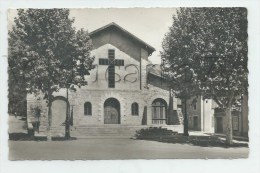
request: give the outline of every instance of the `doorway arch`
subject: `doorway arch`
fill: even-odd
[[[113,98],[108,98],[104,103],[104,124],[120,124],[120,103],[117,99]]]
[[[158,98],[156,99],[152,102],[152,124],[166,124],[167,112],[167,103],[164,99]]]
[[[64,126],[64,124],[66,119],[66,115],[67,103],[69,108],[70,106],[68,105],[70,105],[68,101],[65,97],[61,96],[56,96],[52,101],[51,107],[52,115],[52,126],[56,127],[59,126]]]

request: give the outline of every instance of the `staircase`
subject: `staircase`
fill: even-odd
[[[181,126],[166,126],[162,125],[162,126],[155,125],[151,126],[143,125],[129,125],[111,124],[108,124],[104,125],[88,125],[82,126],[84,125],[75,126],[71,126],[70,129],[70,136],[78,138],[78,139],[99,138],[105,139],[106,138],[110,139],[111,138],[130,138],[135,137],[136,131],[142,129],[146,129],[150,127],[161,127],[165,129],[171,130],[171,132],[177,133],[181,130],[178,129],[183,127]],[[51,127],[50,131],[52,137],[64,137],[65,135],[65,126],[53,126],[55,127]],[[44,133],[35,133],[35,136],[44,136]],[[168,134],[159,134],[162,135],[170,135]]]
[[[146,127],[147,126],[132,126],[120,125],[116,124],[118,125],[110,125],[92,126],[81,126],[71,127],[71,135],[72,137],[83,138],[130,138],[135,136],[136,130],[139,130]]]

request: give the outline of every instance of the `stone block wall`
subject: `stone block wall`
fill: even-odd
[[[70,106],[73,106],[73,125],[76,126],[100,125],[104,125],[104,102],[109,98],[113,98],[117,99],[120,103],[120,113],[121,125],[142,125],[144,111],[145,105],[147,108],[147,125],[152,125],[152,103],[155,99],[160,98],[166,100],[168,107],[169,101],[169,91],[160,89],[159,87],[149,86],[149,89],[143,88],[143,90],[130,91],[128,90],[116,90],[112,91],[102,90],[92,90],[80,89],[75,92],[69,91],[69,100]],[[33,95],[28,96],[28,108],[37,105],[41,105],[42,109],[40,121],[40,132],[45,132],[47,128],[47,123],[48,110],[47,106],[46,101],[41,98],[34,97]],[[92,106],[92,115],[84,115],[84,102],[91,102]],[[131,106],[134,102],[138,103],[139,107],[139,112],[138,116],[131,113]],[[28,109],[28,122],[34,122],[34,116],[30,109]],[[65,97],[65,90],[60,90],[60,92],[53,95],[55,96],[61,96]],[[174,98],[173,107],[177,108],[177,98]]]
[[[83,89],[78,92],[71,94],[70,104],[74,106],[74,125],[89,125],[87,124],[104,125],[104,102],[109,98],[113,98],[117,99],[120,103],[120,109],[121,123],[119,124],[126,125],[141,125],[143,117],[144,111],[144,107],[147,106],[147,125],[152,124],[152,111],[151,113],[152,108],[151,106],[153,101],[157,98],[161,98],[165,100],[168,105],[169,101],[169,95],[168,91],[158,88],[154,87],[150,87],[148,91],[148,89],[139,90],[135,91],[119,90],[113,91],[91,90],[87,90]],[[92,106],[92,115],[84,115],[84,102],[91,102]],[[138,116],[136,115],[132,115],[131,110],[131,106],[134,102],[138,103],[139,107],[139,112]],[[175,98],[175,103],[177,102]]]

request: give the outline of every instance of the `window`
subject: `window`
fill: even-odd
[[[238,116],[232,116],[232,121],[233,125],[232,123],[233,127],[233,130],[239,130],[239,121]]]
[[[133,103],[131,108],[132,110],[132,115],[139,115],[139,107],[137,103]]]
[[[84,115],[92,115],[92,106],[90,102],[85,102],[84,105]]]
[[[193,99],[191,105],[192,107],[193,105],[193,109],[196,110],[197,103],[197,99]]]

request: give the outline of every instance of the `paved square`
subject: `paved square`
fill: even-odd
[[[65,141],[39,141],[41,142],[33,141],[9,141],[9,160],[14,160],[80,160],[125,159],[187,159],[224,158],[226,159],[231,158],[248,158],[249,149],[246,147],[227,148],[215,147],[203,147],[186,144],[176,144],[151,141],[128,139],[77,139],[79,140]]]

